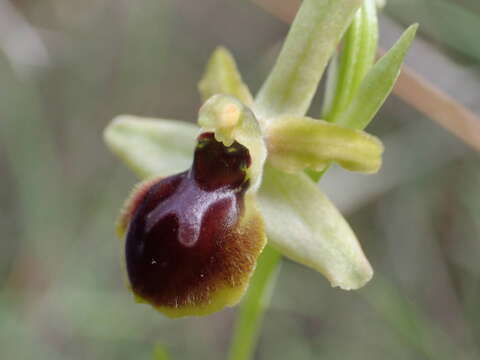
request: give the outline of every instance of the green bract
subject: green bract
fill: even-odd
[[[342,51],[340,55],[335,56],[329,69],[328,84],[329,88],[328,95],[325,99],[325,104],[322,115],[325,120],[335,122],[337,117],[351,101],[359,87],[363,79],[373,65],[376,54],[378,38],[378,24],[375,0],[366,0],[363,6],[356,14],[344,38]]]
[[[354,233],[340,213],[304,170],[324,170],[332,161],[349,170],[373,173],[380,169],[383,146],[377,138],[361,131],[371,120],[392,89],[404,57],[413,39],[417,27],[411,27],[398,42],[377,64],[373,65],[378,34],[377,30],[375,0],[367,0],[362,6],[362,0],[305,0],[292,27],[277,61],[270,75],[254,100],[243,80],[231,55],[225,48],[219,48],[213,53],[199,87],[204,103],[199,112],[198,127],[177,121],[149,119],[127,116],[119,116],[105,129],[105,139],[110,148],[142,178],[166,177],[191,168],[194,150],[198,151],[203,146],[201,142],[195,147],[198,134],[212,133],[216,141],[222,144],[226,153],[246,147],[251,160],[245,168],[249,196],[253,205],[255,199],[264,222],[268,244],[291,259],[319,271],[335,286],[345,289],[358,289],[371,279],[373,272]],[[331,70],[325,112],[328,122],[305,116],[326,66],[351,22],[337,69]]]

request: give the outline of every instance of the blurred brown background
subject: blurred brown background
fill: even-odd
[[[84,0],[0,0],[0,271],[0,359],[151,359],[155,344],[164,345],[174,359],[225,359],[235,310],[226,310],[208,318],[168,320],[145,305],[136,305],[124,285],[118,259],[120,251],[113,224],[120,206],[136,179],[102,144],[102,130],[113,116],[122,113],[195,121],[200,101],[195,88],[210,53],[219,43],[233,50],[245,78],[253,90],[258,89],[274,59],[288,26],[248,1],[218,0]],[[369,130],[383,138],[387,147],[384,170],[378,175],[366,177],[333,169],[321,184],[349,218],[377,272],[373,282],[357,293],[332,289],[319,274],[285,260],[256,354],[258,359],[466,359],[480,359],[480,167],[478,154],[415,110],[392,96]],[[421,74],[475,112],[480,113],[480,6],[477,0],[390,0],[381,17],[382,47],[389,47],[408,23],[419,22],[422,29],[407,62]],[[311,113],[317,115],[321,100],[320,93]]]

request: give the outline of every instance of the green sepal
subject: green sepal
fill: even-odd
[[[196,144],[196,138],[199,133],[197,125],[180,121],[144,118],[127,115],[123,115],[115,118],[107,127],[104,132],[104,139],[109,148],[121,159],[141,178],[148,178],[154,176],[166,177],[184,171],[189,168],[192,162],[192,157]]]
[[[304,117],[287,116],[279,117],[272,121],[266,130],[268,147],[269,160],[272,165],[284,171],[292,173],[301,171],[307,168],[319,171],[323,170],[333,161],[348,170],[369,173],[374,173],[378,171],[382,161],[383,145],[379,139],[360,130],[354,130],[336,125],[325,121]]]
[[[247,86],[243,81],[232,54],[225,47],[217,47],[211,56],[204,74],[198,85],[198,88],[204,102],[205,101],[215,94],[222,94],[234,96],[248,106],[252,105],[253,99],[251,94]]]
[[[269,244],[286,256],[295,261],[319,271],[329,280],[332,286],[337,286],[346,290],[358,289],[367,283],[373,275],[373,271],[361,248],[357,238],[344,218],[336,208],[311,179],[305,174],[288,174],[267,165],[264,172],[264,178],[259,193],[259,205],[265,221]]]

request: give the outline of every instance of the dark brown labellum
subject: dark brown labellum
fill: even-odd
[[[252,197],[245,194],[249,184],[247,170],[251,162],[248,150],[238,142],[228,147],[216,141],[210,132],[199,136],[193,164],[190,170],[164,179],[148,183],[148,190],[140,188],[138,197],[134,198],[125,242],[126,265],[128,276],[132,289],[137,296],[171,316],[205,314],[236,303],[243,292],[255,265],[255,261],[264,246],[263,223],[255,207]]]

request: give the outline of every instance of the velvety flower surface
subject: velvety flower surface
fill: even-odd
[[[414,36],[416,27],[410,28],[390,51],[373,66],[376,38],[371,15],[375,8],[373,1],[365,1],[367,11],[358,15],[362,0],[304,0],[275,67],[255,98],[244,83],[233,58],[225,48],[219,48],[213,53],[199,87],[204,103],[199,112],[198,125],[170,120],[119,116],[109,125],[104,134],[107,145],[142,178],[147,180],[136,187],[126,204],[119,220],[118,233],[124,241],[125,266],[130,286],[138,301],[148,303],[168,316],[205,315],[237,303],[245,292],[259,256],[266,243],[291,259],[320,272],[334,285],[347,290],[360,288],[372,278],[373,271],[354,233],[342,215],[312,180],[334,162],[347,170],[374,173],[380,169],[383,146],[377,138],[361,131],[372,119],[391,90],[406,52]],[[346,45],[363,50],[368,61],[360,60],[342,79],[351,86],[337,85],[330,93],[335,94],[327,121],[305,116],[326,65],[352,19],[360,31],[347,36]]]
[[[211,312],[236,303],[244,291],[255,265],[255,261],[265,244],[263,222],[250,196],[245,196],[249,185],[247,169],[252,164],[248,149],[235,141],[229,148],[217,141],[212,133],[205,133],[199,136],[192,167],[188,171],[162,179],[148,182],[132,200],[135,205],[125,215],[124,224],[128,224],[125,247],[126,266],[131,287],[139,300],[148,302],[171,316],[178,316]]]

